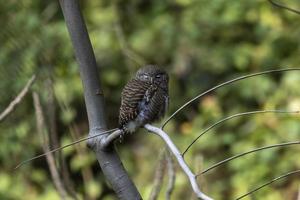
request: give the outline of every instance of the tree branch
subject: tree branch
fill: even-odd
[[[103,92],[100,83],[95,57],[84,20],[80,11],[78,0],[59,0],[74,49],[76,58],[79,65],[81,79],[82,79],[84,90],[84,94],[88,117],[89,125],[89,135],[92,136],[100,132],[107,129],[105,111]],[[104,135],[87,141],[88,145],[95,151],[97,159],[107,180],[111,185],[113,189],[116,193],[119,199],[130,200],[141,199],[141,197],[135,186],[124,168],[122,163],[112,144],[107,148],[102,148],[100,141],[106,136]]]
[[[118,128],[114,129],[113,129],[101,132],[94,135],[83,138],[68,144],[54,149],[48,151],[44,153],[23,161],[21,162],[14,168],[15,170],[27,163],[39,158],[43,157],[47,155],[61,150],[74,145],[91,139],[96,138],[100,136],[106,135],[111,132],[119,129],[116,129]]]
[[[161,190],[164,177],[165,170],[166,166],[166,159],[165,155],[166,151],[165,151],[166,149],[165,148],[160,151],[159,158],[157,166],[155,170],[154,181],[153,185],[154,185],[151,191],[149,198],[149,200],[157,200],[158,197]]]
[[[10,113],[14,111],[15,107],[21,102],[28,92],[30,87],[31,87],[36,78],[36,75],[32,75],[32,76],[28,81],[24,87],[21,91],[16,97],[0,115],[0,122],[6,118]]]
[[[196,177],[185,162],[178,149],[167,134],[160,128],[158,128],[149,124],[146,124],[144,127],[149,131],[161,137],[164,141],[170,150],[177,160],[180,166],[189,179],[191,185],[194,192],[197,196],[199,198],[203,200],[211,200],[213,199],[209,197],[203,193],[201,191],[196,180]]]
[[[189,144],[187,148],[186,148],[182,154],[182,156],[184,156],[194,143],[202,136],[210,130],[220,124],[231,119],[242,116],[247,115],[259,114],[266,113],[293,113],[295,114],[300,112],[298,111],[292,111],[274,110],[259,110],[257,111],[250,111],[242,113],[238,113],[227,117],[220,120],[210,126],[203,131],[193,140],[191,144]]]
[[[204,170],[199,174],[195,176],[198,176],[202,174],[204,174],[213,169],[220,166],[221,165],[231,161],[240,157],[244,156],[248,154],[254,153],[258,151],[266,150],[267,149],[280,147],[292,145],[299,145],[300,143],[300,141],[292,141],[294,142],[289,142],[276,144],[272,145],[265,146],[250,150],[236,155],[228,158],[219,162]]]
[[[291,71],[299,71],[300,69],[300,68],[289,68],[285,69],[279,69],[264,71],[256,73],[246,75],[238,77],[222,83],[211,88],[193,98],[187,102],[178,109],[169,117],[164,121],[161,127],[162,130],[170,120],[182,110],[190,104],[199,98],[213,91],[226,85],[228,85],[241,80],[257,76],[269,74],[274,73],[284,72]]]
[[[46,129],[44,117],[39,98],[38,94],[34,92],[33,94],[34,106],[36,114],[37,131],[41,138],[43,143],[43,148],[44,152],[50,151],[49,150],[49,142],[45,134]],[[58,172],[56,167],[54,158],[52,154],[47,154],[46,157],[50,172],[54,185],[59,194],[61,199],[67,199],[67,193],[61,180]]]
[[[101,141],[101,147],[103,148],[107,148],[109,145],[113,144],[114,141],[118,138],[120,138],[123,133],[123,130],[119,129],[116,129],[115,131],[108,135],[106,136],[108,137],[103,138]]]
[[[235,199],[238,200],[243,198],[251,194],[252,194],[257,191],[263,188],[264,187],[269,185],[279,180],[295,174],[300,173],[300,170],[296,170],[296,171],[289,172],[273,179],[258,187],[243,195],[238,197],[238,198]]]
[[[278,3],[271,0],[268,0],[273,6],[288,10],[289,11],[297,14],[300,15],[300,11],[296,10],[297,9],[290,8],[284,5]]]
[[[171,153],[168,151],[166,151],[165,157],[167,162],[168,176],[168,183],[166,193],[166,200],[170,200],[171,198],[172,192],[174,191],[176,176],[174,164],[173,160],[171,156]]]

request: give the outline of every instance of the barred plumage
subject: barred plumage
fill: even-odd
[[[127,83],[122,92],[121,98],[121,102],[119,118],[119,126],[127,132],[132,132],[147,123],[150,123],[161,118],[165,113],[167,109],[169,96],[168,95],[168,76],[166,72],[156,66],[152,65],[148,65],[138,70],[134,78]]]

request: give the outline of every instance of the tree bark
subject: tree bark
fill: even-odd
[[[101,132],[107,130],[106,120],[104,107],[104,98],[101,86],[94,54],[87,30],[84,20],[80,11],[78,0],[59,0],[74,49],[76,58],[79,65],[80,74],[83,84],[85,101],[89,124],[89,136],[100,133]],[[142,199],[140,195],[125,169],[113,145],[103,148],[101,145],[101,141],[108,135],[104,135],[99,137],[88,140],[88,145],[95,151],[97,159],[108,182],[111,184],[112,188],[116,193],[119,199],[129,200]]]

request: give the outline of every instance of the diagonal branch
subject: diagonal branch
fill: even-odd
[[[24,87],[21,91],[16,97],[13,101],[11,101],[7,108],[0,114],[0,122],[6,118],[10,113],[14,111],[15,107],[21,102],[28,92],[30,87],[31,87],[36,78],[36,75],[32,75],[32,76],[28,81]]]
[[[199,199],[206,200],[211,200],[213,199],[209,197],[202,192],[201,191],[196,180],[196,177],[194,173],[193,173],[185,162],[178,149],[175,145],[170,138],[167,133],[166,133],[160,128],[158,128],[149,124],[146,124],[144,127],[149,131],[157,135],[162,138],[168,147],[169,149],[175,157],[177,159],[178,163],[184,172],[187,176],[189,180],[193,190]]]
[[[246,115],[260,114],[265,113],[279,113],[284,114],[289,113],[293,113],[295,114],[300,112],[298,111],[293,111],[275,110],[260,110],[256,111],[250,111],[242,113],[238,113],[227,117],[220,120],[210,126],[200,133],[192,142],[184,151],[182,154],[182,156],[184,156],[194,143],[202,136],[210,130],[217,126],[218,125],[224,122],[234,118]]]
[[[296,171],[292,171],[282,175],[271,180],[258,187],[243,195],[238,197],[238,198],[235,199],[238,200],[243,198],[251,194],[252,194],[257,191],[263,188],[264,187],[268,186],[268,185],[272,184],[272,183],[284,178],[288,177],[292,175],[300,173],[300,170],[294,170]]]
[[[213,91],[226,85],[228,85],[241,80],[257,76],[269,74],[276,73],[291,71],[299,71],[300,69],[300,68],[289,68],[285,69],[279,69],[264,71],[256,73],[246,75],[238,77],[222,83],[213,87],[206,91],[198,95],[187,102],[178,109],[169,117],[163,123],[161,127],[163,129],[170,120],[182,110],[199,98]]]
[[[297,14],[300,15],[300,11],[297,10],[286,6],[278,3],[271,0],[268,0],[272,5],[280,8],[285,9],[289,11]]]
[[[238,158],[246,155],[249,154],[264,150],[274,148],[286,146],[293,145],[299,145],[300,143],[300,141],[292,141],[294,142],[289,142],[276,144],[272,145],[264,146],[259,148],[253,149],[249,151],[244,152],[228,158],[219,162],[204,170],[199,174],[197,176],[204,174],[213,169],[220,166],[221,165],[231,161]]]

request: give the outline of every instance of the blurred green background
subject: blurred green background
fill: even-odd
[[[99,68],[102,74],[102,81],[106,100],[108,125],[112,128],[117,126],[118,110],[122,88],[140,66],[146,63],[154,63],[163,66],[170,75],[170,114],[192,97],[217,84],[238,76],[265,70],[300,66],[300,16],[275,7],[265,0],[240,1],[232,0],[141,0],[115,1],[103,0],[87,0],[80,3],[87,25]],[[37,131],[35,111],[32,95],[33,90],[39,95],[45,120],[44,132],[49,134],[51,148],[69,143],[74,140],[87,135],[88,129],[82,86],[73,50],[58,1],[0,0],[0,112],[2,112],[21,90],[32,75],[37,74],[37,79],[24,99],[11,114],[0,123],[0,199],[10,200],[21,199],[60,199],[53,184],[46,159],[36,160],[15,171],[11,170],[21,161],[43,152],[42,141]],[[300,110],[300,72],[294,71],[284,73],[261,76],[241,81],[213,92],[200,99],[178,114],[166,127],[166,131],[182,151],[202,130],[223,117],[244,111],[271,109]],[[300,132],[300,120],[298,115],[271,113],[240,117],[222,124],[200,139],[186,155],[186,160],[192,169],[196,172],[232,155],[265,145],[298,140]],[[272,149],[246,156],[222,166],[200,177],[204,192],[217,199],[232,199],[269,180],[284,173],[300,168],[299,147],[295,146]],[[82,143],[56,154],[57,165],[63,182],[70,198],[87,199],[115,199],[113,192],[106,183],[93,153]],[[148,199],[153,185],[154,176],[160,152],[164,145],[160,138],[142,130],[117,144],[118,151],[126,167],[144,199]],[[248,198],[269,200],[296,199],[299,192],[299,176],[295,175],[263,189]],[[175,163],[176,171],[175,188],[171,199],[193,199],[192,191],[187,179]],[[159,199],[164,199],[168,177],[166,173]],[[285,4],[299,10],[300,4],[294,0],[286,0]]]

